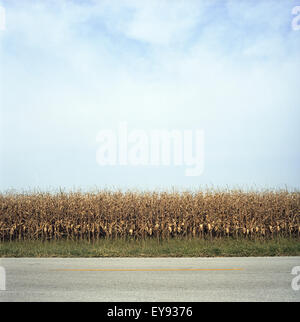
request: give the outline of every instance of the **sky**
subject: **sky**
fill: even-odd
[[[292,29],[292,21],[298,17],[292,14],[293,7],[300,6],[300,0],[259,0],[202,0],[44,0],[1,0],[0,7],[5,8],[5,29],[0,31],[0,191],[36,189],[92,189],[96,188],[165,189],[192,189],[201,187],[258,188],[281,188],[300,189],[299,119],[300,115],[299,87],[300,53],[300,30]],[[129,155],[150,145],[150,135],[154,130],[175,131],[182,135],[187,131],[204,133],[201,143],[202,174],[191,176],[186,175],[187,164],[120,164],[100,165],[98,156],[105,142],[110,152],[120,149],[119,127],[125,125],[132,138],[140,133],[147,141],[130,141],[126,151]],[[113,143],[99,139],[104,130],[114,136]],[[196,138],[188,143],[196,149]]]

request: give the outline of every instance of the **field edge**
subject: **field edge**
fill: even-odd
[[[17,257],[62,257],[66,258],[81,257],[185,257],[250,257],[283,256],[300,256],[300,239],[296,238],[280,238],[265,240],[258,240],[225,238],[207,239],[191,238],[189,239],[177,238],[167,240],[145,239],[144,240],[124,239],[103,239],[92,242],[84,241],[59,240],[43,241],[36,240],[20,241],[10,241],[0,242],[0,258]]]

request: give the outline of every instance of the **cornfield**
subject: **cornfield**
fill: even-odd
[[[52,239],[89,240],[94,240],[102,238],[135,238],[140,239],[148,237],[162,239],[179,236],[183,237],[212,238],[224,237],[271,238],[278,236],[300,238],[300,192],[276,191],[254,192],[246,192],[234,190],[224,191],[211,191],[181,192],[168,192],[100,191],[92,193],[88,192],[67,192],[47,193],[43,192],[25,193],[6,192],[0,194],[0,241],[37,239],[46,240]]]

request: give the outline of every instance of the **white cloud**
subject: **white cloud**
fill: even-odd
[[[133,19],[122,25],[119,31],[124,32],[127,37],[150,43],[156,45],[164,45],[166,46],[170,44],[184,41],[188,38],[188,34],[197,24],[200,18],[201,10],[201,6],[199,6],[199,2],[191,1],[188,6],[181,0],[169,1],[163,0],[143,1],[128,1],[134,10]]]

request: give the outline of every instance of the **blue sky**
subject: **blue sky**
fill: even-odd
[[[281,187],[300,188],[299,115],[300,31],[291,30],[292,8],[300,2],[281,0],[274,1],[166,0],[65,1],[1,0],[0,4],[6,9],[6,31],[0,31],[0,83],[1,125],[0,190],[62,187],[87,189],[96,187],[143,188],[196,188],[200,186],[277,188]],[[102,167],[97,164],[96,155],[98,144],[96,140],[97,134],[102,129],[116,129],[121,121],[127,121],[129,129],[151,130],[156,129],[202,129],[205,134],[204,173],[197,177],[186,177],[182,166],[120,166]]]

